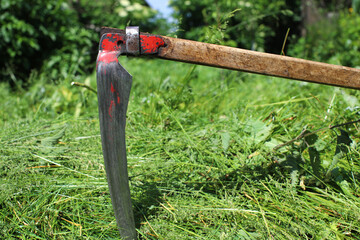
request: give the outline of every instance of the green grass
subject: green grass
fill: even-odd
[[[360,239],[360,179],[359,127],[358,123],[323,131],[295,141],[275,151],[274,147],[295,138],[305,129],[309,131],[358,119],[359,92],[350,90],[204,67],[166,61],[121,58],[121,62],[134,77],[128,112],[127,142],[130,182],[137,228],[141,239]],[[7,239],[117,239],[118,235],[105,176],[100,140],[96,95],[85,89],[71,86],[71,81],[82,81],[96,88],[95,75],[82,79],[67,79],[57,84],[49,84],[41,74],[31,76],[29,89],[12,91],[3,83],[0,87],[0,145],[0,237]]]

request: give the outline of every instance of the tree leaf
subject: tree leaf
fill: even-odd
[[[230,134],[227,132],[222,132],[221,134],[222,146],[224,151],[228,151],[227,150],[229,147],[230,142],[231,138]]]
[[[314,173],[317,177],[320,177],[321,163],[320,154],[316,147],[316,144],[319,140],[318,136],[315,134],[313,134],[305,138],[305,143],[306,141],[307,146],[309,146],[308,152],[309,152],[310,163]]]
[[[254,143],[257,144],[266,140],[272,132],[273,126],[272,124],[267,125],[263,122],[259,120],[254,120],[256,121],[249,121],[246,125],[244,129],[244,131],[250,134],[253,139]]]
[[[342,157],[343,158],[348,152],[348,148],[352,142],[352,141],[347,132],[341,129],[340,128],[340,132],[341,134],[337,136],[337,144],[335,153],[331,164],[327,171],[326,175],[328,176],[333,168],[335,167]]]
[[[52,136],[45,138],[41,140],[41,145],[45,146],[46,147],[54,146],[54,145],[58,143],[61,138],[65,135],[66,126],[64,127],[58,132]]]

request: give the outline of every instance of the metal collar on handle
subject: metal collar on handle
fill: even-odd
[[[127,27],[126,28],[126,49],[127,55],[136,56],[140,54],[140,46],[139,27],[137,26],[129,26]]]

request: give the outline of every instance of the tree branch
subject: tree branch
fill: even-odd
[[[331,129],[338,128],[343,126],[360,122],[360,119],[340,124],[334,125],[329,125],[328,127],[324,127],[316,130],[312,132],[306,133],[306,129],[301,132],[300,135],[289,141],[278,145],[273,148],[273,151],[277,151],[277,150],[294,142],[301,139],[317,133],[320,132],[322,132]]]

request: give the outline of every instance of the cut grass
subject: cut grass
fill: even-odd
[[[127,146],[130,181],[137,229],[141,239],[329,239],[360,238],[359,152],[356,146],[359,140],[358,124],[347,125],[341,129],[349,134],[352,142],[331,172],[331,176],[325,176],[339,147],[340,129],[319,132],[315,143],[302,138],[274,152],[273,148],[298,136],[305,128],[311,131],[330,125],[356,120],[359,93],[355,91],[203,67],[165,61],[121,58],[121,62],[134,77],[127,122]],[[0,205],[0,234],[3,238],[38,239],[66,239],[79,238],[100,239],[119,238],[106,182],[100,142],[96,94],[71,86],[72,78],[58,85],[46,84],[39,74],[39,81],[20,94],[12,92],[3,84],[1,90],[1,98],[0,171],[1,180]],[[95,79],[93,75],[86,80],[88,85],[95,86]],[[313,160],[322,163],[316,169]]]

